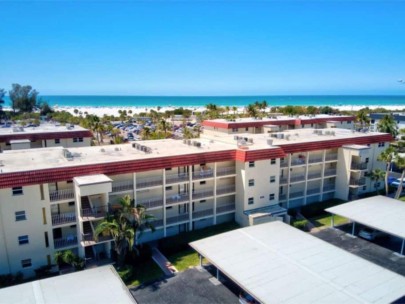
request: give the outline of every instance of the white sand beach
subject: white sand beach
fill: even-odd
[[[149,112],[150,110],[154,110],[159,112],[163,113],[168,110],[174,110],[176,107],[163,107],[159,109],[159,111],[157,107],[151,107],[147,108],[143,107],[85,107],[87,106],[79,107],[63,107],[61,106],[53,108],[58,111],[62,111],[63,110],[74,114],[74,110],[76,109],[84,115],[87,113],[92,114],[99,116],[108,115],[112,115],[119,116],[119,110],[126,110],[127,112],[132,111],[132,114],[138,114],[144,112]],[[398,106],[383,105],[379,106],[369,106],[370,109],[374,109],[382,107],[388,110],[397,111],[405,111],[405,106]],[[335,108],[341,111],[358,111],[366,106],[336,106]],[[204,107],[183,107],[191,110],[194,112],[201,112],[207,109]],[[238,113],[244,113],[244,107],[238,107]],[[233,113],[232,109],[229,113]]]

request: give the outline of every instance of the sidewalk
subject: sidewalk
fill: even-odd
[[[152,247],[152,258],[155,262],[162,270],[166,276],[172,276],[179,271],[177,271],[177,270],[167,259],[157,248],[158,247]]]

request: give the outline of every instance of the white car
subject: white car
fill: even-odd
[[[369,240],[374,240],[375,238],[383,236],[384,234],[383,232],[370,228],[364,228],[362,229],[361,229],[358,235],[363,238]]]
[[[397,179],[390,184],[392,186],[398,188],[401,183],[401,179],[399,179],[401,178]],[[405,178],[404,180],[403,178],[402,183],[403,188],[405,188]]]

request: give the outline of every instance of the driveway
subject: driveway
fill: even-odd
[[[351,231],[351,225],[343,225],[336,228],[328,228],[321,230],[312,232],[311,234],[323,240],[349,252],[399,274],[405,277],[405,257],[401,257],[396,254],[400,249],[401,241],[397,238],[388,236],[374,241],[365,240],[358,237],[353,237],[350,235]],[[358,229],[356,229],[356,234],[358,233]]]

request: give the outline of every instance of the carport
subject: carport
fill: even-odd
[[[294,228],[279,221],[246,227],[193,242],[189,244],[202,256],[206,258],[222,273],[261,303],[390,303],[405,295],[405,278],[399,275],[327,243],[309,234]]]
[[[332,227],[334,226],[333,215],[339,215],[352,221],[352,235],[354,235],[355,227],[356,223],[384,232],[402,239],[402,244],[399,252],[402,256],[404,254],[405,238],[405,202],[400,201],[395,199],[383,196],[376,196],[354,201],[326,209],[324,210],[332,214],[331,223]]]

